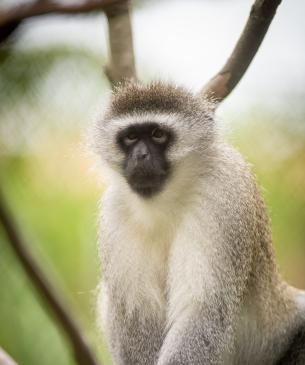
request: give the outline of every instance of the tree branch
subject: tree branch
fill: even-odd
[[[235,87],[244,75],[260,46],[265,36],[275,14],[277,9],[281,2],[281,0],[256,0],[251,10],[248,20],[244,29],[231,55],[224,66],[204,87],[200,93],[205,97],[211,99],[217,103],[219,103],[227,97]]]
[[[0,365],[17,365],[17,363],[3,350],[0,346]]]
[[[14,22],[18,22],[23,20],[29,18],[42,15],[51,14],[75,14],[91,12],[97,10],[103,10],[107,6],[124,2],[125,0],[84,0],[81,2],[77,1],[73,2],[67,2],[61,3],[57,1],[51,0],[35,0],[37,1],[28,2],[24,3],[14,6],[9,9],[5,11],[4,10],[0,11],[0,28],[5,25]]]
[[[129,8],[129,2],[109,6],[104,9],[108,23],[109,35],[110,57],[109,65],[105,69],[106,74],[113,87],[117,83],[124,81],[124,80],[136,78],[135,61],[133,45],[132,29]]]
[[[90,349],[85,338],[75,322],[59,298],[57,294],[38,264],[38,263],[30,253],[16,224],[13,218],[5,204],[3,199],[0,193],[0,222],[10,245],[20,262],[39,295],[46,301],[55,316],[57,322],[69,340],[73,349],[75,358],[79,365],[98,365],[99,363]]]
[[[132,28],[131,24],[128,0],[86,0],[80,3],[61,3],[50,0],[37,0],[33,2],[20,4],[13,7],[6,11],[0,11],[0,43],[6,40],[10,34],[16,30],[23,20],[33,17],[49,14],[73,14],[84,13],[99,10],[105,11],[108,23],[109,31],[110,57],[111,61],[105,69],[106,74],[112,86],[119,82],[136,77],[134,52],[133,47]]]

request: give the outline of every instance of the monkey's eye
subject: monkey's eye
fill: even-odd
[[[130,145],[134,143],[138,140],[138,136],[134,132],[130,132],[124,137],[124,141],[126,145]]]
[[[152,139],[157,143],[162,143],[166,142],[167,138],[167,134],[163,130],[159,128],[155,128],[152,132]]]

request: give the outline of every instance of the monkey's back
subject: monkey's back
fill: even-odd
[[[232,364],[272,364],[289,342],[289,333],[294,333],[296,328],[303,322],[305,327],[305,300],[299,298],[305,298],[304,293],[288,286],[281,278],[276,264],[268,214],[259,188],[250,167],[236,150],[230,146],[220,143],[218,150],[217,166],[212,174],[214,181],[212,185],[215,192],[215,202],[220,210],[223,206],[223,217],[221,221],[231,222],[224,225],[223,229],[227,242],[233,242],[234,248],[232,254],[236,261],[240,260],[247,262],[243,256],[241,247],[246,244],[251,245],[251,250],[246,253],[251,256],[251,270],[247,281],[248,285],[243,301],[243,306],[235,332],[235,350]],[[227,181],[222,186],[224,191],[217,193],[217,184],[221,181]]]

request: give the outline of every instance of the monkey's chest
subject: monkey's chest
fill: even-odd
[[[133,236],[126,241],[124,246],[121,245],[116,252],[112,254],[111,263],[109,270],[108,276],[111,280],[116,292],[115,295],[126,307],[126,311],[131,313],[135,310],[154,312],[159,317],[164,317],[167,304],[168,282],[168,248],[163,241],[155,239],[143,239],[140,241],[139,237]]]

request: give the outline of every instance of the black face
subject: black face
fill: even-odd
[[[174,136],[171,131],[160,126],[156,123],[150,122],[141,124],[133,124],[119,133],[116,141],[125,155],[123,167],[125,176],[131,188],[140,195],[144,197],[150,197],[159,192],[162,188],[170,172],[170,165],[166,158],[166,152],[169,146],[174,141]]]

